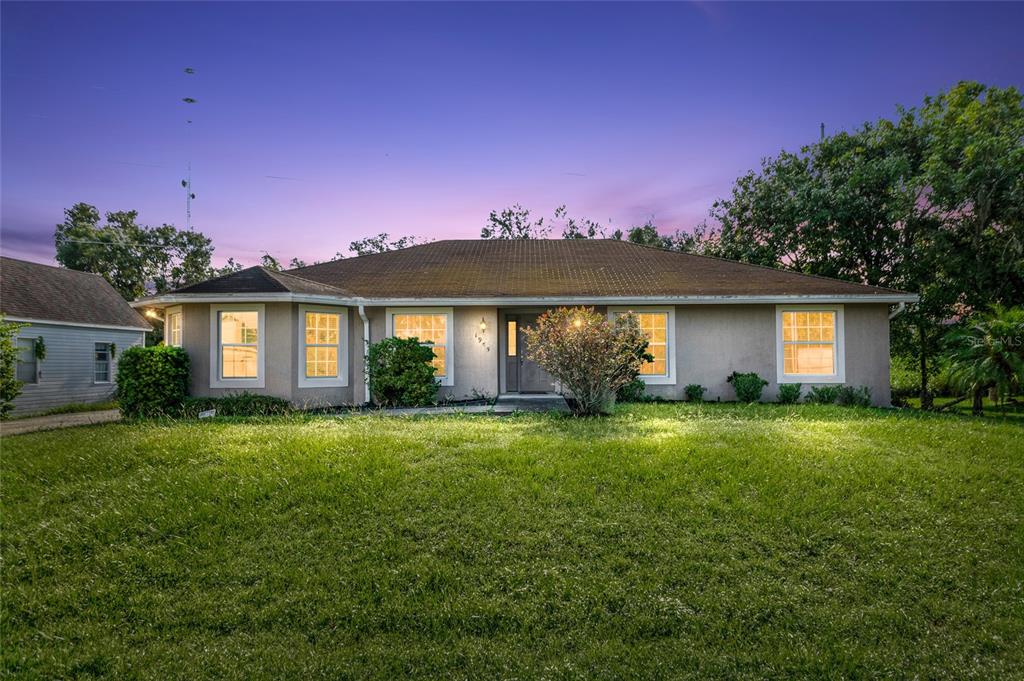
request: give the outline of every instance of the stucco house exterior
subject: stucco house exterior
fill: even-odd
[[[918,297],[904,292],[647,247],[617,240],[449,240],[279,272],[254,267],[134,303],[136,307],[163,309],[166,342],[183,347],[192,358],[192,394],[211,397],[244,390],[283,397],[300,406],[359,404],[370,400],[364,374],[365,348],[387,336],[416,337],[433,347],[441,397],[460,399],[480,394],[539,393],[558,389],[550,375],[527,358],[521,329],[552,307],[586,305],[608,315],[634,311],[648,334],[655,361],[646,365],[641,376],[651,394],[682,400],[686,384],[703,384],[710,400],[735,398],[726,378],[733,371],[755,371],[768,381],[764,399],[774,399],[780,383],[867,385],[876,404],[889,405],[889,314]]]
[[[22,392],[14,401],[14,415],[22,415],[43,411],[68,404],[102,402],[112,399],[116,391],[117,354],[129,347],[144,344],[146,332],[153,329],[104,278],[98,275],[9,258],[3,256],[0,260],[0,311],[6,320],[25,324],[18,332],[18,349],[17,378],[23,382]],[[45,348],[45,359],[38,359],[37,347]]]

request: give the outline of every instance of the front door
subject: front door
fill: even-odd
[[[521,393],[545,393],[554,391],[554,381],[550,374],[533,361],[528,358],[527,341],[522,331],[524,326],[531,326],[539,315],[535,313],[529,314],[508,315],[506,328],[509,335],[508,344],[509,349],[514,348],[514,355],[510,351],[507,366],[507,388],[511,391],[517,391]]]

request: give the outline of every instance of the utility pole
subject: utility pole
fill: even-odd
[[[820,139],[823,141],[825,138],[825,125],[823,121],[820,125]]]

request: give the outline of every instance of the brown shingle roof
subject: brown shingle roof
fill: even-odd
[[[0,261],[0,310],[5,316],[76,324],[130,327],[149,331],[152,327],[121,296],[105,279],[98,275],[4,257]]]
[[[817,295],[894,295],[898,291],[697,255],[680,253],[614,240],[446,240],[389,252],[338,260],[288,271],[293,275],[339,288],[359,297],[378,298],[567,297],[634,297]]]

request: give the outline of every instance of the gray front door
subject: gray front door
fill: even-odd
[[[537,314],[521,314],[517,316],[518,354],[518,386],[521,393],[554,392],[554,382],[550,374],[533,361],[527,358],[527,342],[522,332],[523,326],[531,326],[536,322]]]

